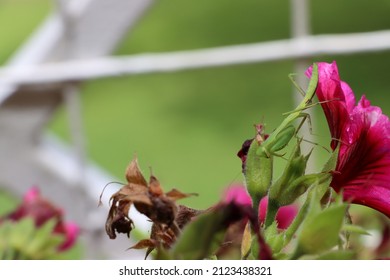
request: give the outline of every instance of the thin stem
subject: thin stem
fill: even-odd
[[[260,197],[256,196],[255,196],[252,198],[253,202],[252,206],[254,213],[259,213],[259,207],[261,199]]]
[[[302,223],[307,215],[310,204],[311,199],[311,195],[308,195],[305,201],[297,215],[291,224],[288,228],[285,233],[285,244],[288,244],[294,235],[297,231],[299,227]]]

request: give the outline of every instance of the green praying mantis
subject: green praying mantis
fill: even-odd
[[[296,87],[304,96],[304,97],[300,104],[293,111],[286,113],[287,117],[283,121],[263,143],[259,147],[256,152],[257,155],[262,156],[270,157],[270,155],[278,155],[277,152],[281,150],[288,145],[291,139],[295,136],[297,132],[301,127],[306,119],[310,120],[310,115],[304,112],[303,111],[311,107],[311,102],[314,96],[317,87],[318,81],[318,66],[315,64],[313,64],[313,69],[311,78],[306,93],[304,93],[300,87],[296,83],[293,79],[291,79],[293,83]],[[303,118],[300,124],[297,128],[292,123],[299,118]]]
[[[314,96],[318,81],[318,66],[314,63],[312,76],[306,93],[304,93],[304,98],[296,108],[296,109],[288,113],[286,117],[276,130],[266,138],[264,133],[264,129],[263,125],[257,125],[256,127],[257,133],[255,138],[252,142],[248,151],[246,162],[245,180],[247,189],[252,198],[254,209],[257,209],[261,199],[266,196],[272,183],[273,169],[273,156],[282,156],[276,153],[287,146],[290,141],[296,134],[305,120],[309,117],[307,113],[303,112],[306,109],[310,107],[311,101]],[[301,124],[296,128],[292,123],[299,118],[303,118]],[[299,90],[301,88],[293,81]]]

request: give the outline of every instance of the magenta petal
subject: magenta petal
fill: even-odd
[[[355,204],[359,204],[361,205],[368,206],[384,214],[390,218],[390,207],[389,203],[390,193],[390,187],[385,187],[370,185],[369,187],[363,188],[363,190],[361,186],[348,186],[344,188],[343,196],[346,201],[350,201]]]
[[[77,224],[70,222],[69,222],[64,225],[64,230],[63,234],[65,235],[65,241],[59,246],[58,250],[60,251],[64,251],[71,248],[75,243],[78,237],[80,230]]]
[[[38,199],[40,195],[40,191],[38,187],[34,186],[33,186],[25,193],[23,197],[23,201],[26,203],[31,203]]]
[[[265,197],[261,199],[259,206],[259,219],[261,224],[264,223],[266,216],[268,205],[268,199],[269,198]]]
[[[351,115],[348,127],[344,133],[342,139],[343,143],[340,150],[337,168],[338,174],[335,175],[331,185],[337,190],[343,188],[343,192],[345,199],[355,203],[369,206],[385,214],[390,217],[390,122],[387,116],[383,115],[379,107],[371,106],[369,101],[363,96]]]
[[[355,98],[351,89],[346,83],[340,80],[337,64],[334,61],[332,64],[324,63],[318,63],[318,71],[319,79],[316,91],[316,94],[320,102],[326,117],[333,140],[332,140],[331,144],[332,150],[336,148],[342,132],[348,120],[349,114],[354,109]],[[312,66],[306,72],[307,77],[311,77],[312,71]]]
[[[296,205],[286,205],[288,206],[284,206],[279,209],[276,216],[276,220],[278,224],[278,228],[281,229],[287,229],[290,225],[296,216],[298,212],[298,209]],[[260,202],[259,209],[259,219],[262,224],[265,221],[266,213],[268,205],[268,197],[264,197]]]
[[[230,202],[234,202],[239,205],[248,206],[252,206],[252,201],[244,186],[240,185],[233,185],[235,186],[229,187],[225,193],[223,201],[228,203]],[[284,206],[280,208],[277,214],[276,219],[278,223],[278,229],[286,229],[291,223],[295,217],[297,213],[298,209],[295,205],[287,205],[289,206]],[[264,222],[266,214],[268,202],[268,198],[264,197],[260,202],[258,213],[260,223]]]
[[[345,82],[340,81],[336,64],[319,63],[319,82],[316,93],[320,101],[325,101],[322,105],[333,139],[331,145],[333,149],[340,143],[340,147],[336,169],[333,175],[331,186],[338,192],[342,192],[345,200],[358,204],[362,204],[375,209],[390,217],[390,122],[388,117],[384,115],[379,107],[372,106],[364,95],[356,106],[351,88]],[[310,69],[306,72],[311,75]],[[332,101],[336,97],[338,101]]]
[[[239,205],[249,206],[253,205],[252,204],[251,198],[247,192],[245,187],[240,185],[236,185],[229,187],[226,191],[224,195],[224,202],[228,203],[233,202],[234,202]]]
[[[288,205],[280,208],[277,214],[276,219],[278,222],[278,228],[281,229],[287,229],[293,221],[295,218],[298,212],[298,208],[294,205]]]

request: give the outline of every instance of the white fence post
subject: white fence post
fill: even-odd
[[[48,86],[43,83],[36,87],[23,86],[9,81],[4,77],[0,77],[0,158],[0,185],[19,196],[34,184],[39,186],[45,196],[64,208],[68,218],[77,222],[82,229],[87,258],[128,258],[128,254],[125,250],[128,246],[128,239],[121,242],[114,242],[108,239],[104,231],[104,221],[107,214],[107,208],[97,208],[100,191],[112,178],[93,164],[88,164],[80,170],[80,165],[83,161],[83,140],[80,135],[76,136],[79,146],[76,150],[79,154],[70,152],[68,148],[45,136],[45,127],[59,106],[64,103],[64,94],[74,113],[79,114],[77,100],[73,98],[77,95],[75,84],[64,81]],[[97,57],[110,54],[118,43],[152,2],[151,0],[70,0],[59,2],[63,10],[63,18],[55,12],[9,62],[9,69],[26,70],[43,63]],[[82,133],[79,124],[81,116],[73,116],[72,125],[77,134]],[[66,16],[72,17],[72,24],[69,28]]]

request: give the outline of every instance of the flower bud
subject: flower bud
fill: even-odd
[[[298,178],[293,181],[287,186],[286,187],[283,193],[283,195],[280,200],[279,198],[280,203],[283,203],[280,205],[285,205],[293,203],[296,199],[306,192],[307,189],[311,186],[317,182],[320,184],[326,180],[331,176],[327,173],[318,173],[316,174],[312,174],[304,175]]]
[[[257,135],[250,145],[246,159],[245,166],[245,177],[246,185],[248,192],[252,198],[253,202],[253,207],[257,210],[261,199],[266,196],[272,180],[273,164],[273,160],[272,156],[268,157],[259,156],[256,152],[261,145],[264,141],[263,126],[258,124],[256,127],[257,131]]]
[[[305,172],[307,162],[310,155],[305,156],[301,155],[300,142],[298,142],[288,162],[287,166],[284,171],[280,178],[270,187],[269,196],[270,200],[274,201],[280,206],[290,204],[298,197],[293,193],[289,193],[289,186],[295,181],[303,176]]]

